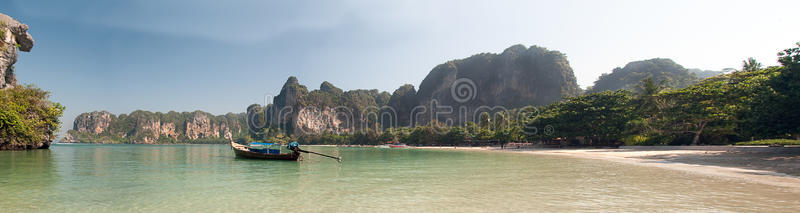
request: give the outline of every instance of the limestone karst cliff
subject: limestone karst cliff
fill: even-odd
[[[223,143],[228,141],[227,135],[231,135],[236,139],[246,136],[248,131],[245,121],[244,114],[229,114],[217,116],[202,111],[188,112],[170,112],[166,113],[142,111],[134,111],[128,115],[122,114],[118,116],[105,111],[96,111],[81,114],[75,118],[73,128],[67,132],[66,136],[61,142],[121,143],[138,143],[143,144],[166,143]]]
[[[536,46],[526,47],[522,45],[514,45],[504,50],[501,54],[485,53],[479,54],[463,59],[455,60],[436,66],[423,80],[416,95],[417,105],[433,109],[438,106],[452,107],[455,112],[435,117],[440,120],[445,119],[451,119],[458,124],[475,120],[474,112],[484,107],[501,107],[507,109],[519,108],[531,105],[536,106],[542,106],[561,100],[565,97],[573,97],[581,93],[572,69],[565,55],[559,52]],[[423,124],[434,117],[429,113],[422,113],[417,121]],[[465,109],[462,116],[458,116],[458,109]]]
[[[27,33],[28,26],[4,14],[0,14],[0,150],[47,149],[55,137],[55,131],[60,127],[60,118],[65,108],[58,103],[48,100],[50,93],[31,85],[18,85],[14,66],[17,61],[18,51],[29,52],[33,46],[33,37]]]
[[[31,35],[27,33],[28,25],[20,23],[20,22],[4,14],[0,13],[0,89],[5,88],[13,87],[17,85],[17,80],[14,71],[14,65],[17,61],[18,51],[29,52],[33,46],[34,41]]]
[[[497,106],[512,109],[531,105],[538,106],[549,104],[565,97],[575,96],[581,93],[572,70],[564,54],[536,46],[526,47],[519,44],[508,48],[500,54],[486,53],[448,62],[434,67],[421,83],[419,91],[409,84],[402,86],[392,93],[382,91],[361,89],[345,91],[326,81],[315,90],[310,90],[294,76],[288,78],[277,95],[272,100],[272,104],[265,106],[254,104],[247,107],[247,115],[242,117],[242,123],[216,123],[209,119],[210,115],[199,113],[184,115],[179,122],[157,119],[164,115],[141,115],[135,112],[128,116],[122,115],[118,117],[101,112],[87,113],[76,118],[74,127],[64,141],[100,142],[105,141],[121,141],[133,143],[153,143],[168,141],[198,140],[205,138],[220,138],[228,132],[247,134],[249,129],[256,133],[253,138],[268,128],[275,128],[292,135],[328,133],[345,133],[362,130],[425,124],[431,120],[431,111],[417,111],[418,106],[430,107],[433,102],[458,109],[465,106],[470,114],[481,106],[493,107]],[[458,111],[438,118],[445,119],[454,117]],[[419,120],[412,120],[412,113],[420,113]],[[468,120],[456,120],[461,124]],[[125,123],[127,127],[116,127]],[[85,137],[91,134],[98,137]]]
[[[483,53],[463,59],[450,61],[435,67],[422,82],[416,95],[422,105],[436,99],[441,105],[456,106],[460,105],[481,106],[502,106],[510,108],[515,108],[530,105],[546,105],[566,97],[579,95],[581,90],[578,86],[572,69],[565,55],[557,51],[552,51],[542,47],[534,46],[527,48],[522,45],[515,45],[505,49],[502,54]]]
[[[368,128],[370,124],[375,124],[375,120],[369,120],[370,113],[378,112],[378,107],[386,105],[390,97],[389,93],[376,90],[357,90],[343,91],[328,82],[323,82],[318,90],[308,91],[307,87],[300,84],[296,77],[291,76],[287,79],[278,96],[273,98],[273,104],[268,106],[252,105],[248,108],[248,113],[262,114],[249,117],[258,118],[265,121],[257,121],[257,129],[271,126],[287,130],[294,133],[301,134],[307,133],[311,134],[327,132],[339,133],[346,132],[351,132],[358,129]]]
[[[350,132],[367,128],[382,128],[424,124],[431,120],[430,111],[422,111],[420,119],[412,121],[412,111],[419,106],[430,107],[435,100],[438,105],[455,107],[466,106],[469,114],[481,106],[499,106],[511,109],[532,105],[545,105],[581,93],[572,70],[566,58],[562,53],[535,46],[528,48],[521,45],[515,45],[498,54],[487,53],[475,55],[466,59],[454,60],[435,67],[422,82],[418,92],[411,84],[403,85],[391,94],[374,90],[359,90],[343,91],[328,82],[323,82],[318,90],[310,91],[294,77],[290,77],[269,106],[251,105],[248,109],[249,114],[266,112],[266,116],[255,115],[250,117],[266,118],[267,123],[294,134],[313,134],[327,132]],[[443,119],[454,117],[457,112],[439,118]],[[258,126],[265,127],[262,122]]]

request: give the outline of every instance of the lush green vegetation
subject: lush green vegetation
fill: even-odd
[[[762,140],[743,142],[738,142],[734,145],[800,145],[800,140],[782,139],[765,139],[767,140]]]
[[[377,145],[390,142],[414,145],[430,146],[434,145],[465,146],[480,144],[493,144],[506,143],[512,141],[521,141],[525,140],[526,136],[518,126],[513,126],[501,129],[491,129],[495,127],[481,127],[471,122],[464,126],[447,126],[437,123],[423,126],[394,128],[378,131],[373,130],[359,131],[354,133],[336,134],[330,133],[310,135],[301,135],[296,139],[306,144],[324,144],[347,145]]]
[[[712,77],[683,89],[669,89],[670,86],[648,78],[640,82],[635,95],[625,91],[605,92],[591,94],[569,99],[546,107],[538,118],[531,123],[535,126],[552,125],[556,131],[552,138],[582,139],[584,143],[595,145],[594,141],[605,142],[620,142],[630,145],[665,145],[730,144],[755,138],[791,138],[800,139],[800,112],[797,108],[800,98],[800,67],[798,57],[800,49],[792,48],[781,52],[779,60],[783,66],[764,68],[753,59],[744,62],[743,70]]]
[[[283,141],[298,140],[307,144],[381,144],[389,141],[416,145],[473,145],[477,143],[501,143],[521,141],[565,141],[569,144],[595,146],[638,145],[674,145],[731,144],[758,139],[800,139],[800,107],[800,75],[800,48],[792,48],[779,53],[780,66],[763,68],[761,64],[751,58],[743,62],[742,70],[722,74],[699,80],[682,67],[667,59],[656,59],[630,63],[624,68],[618,68],[611,74],[602,76],[591,93],[569,98],[540,108],[536,111],[513,110],[507,113],[483,114],[475,123],[469,122],[462,126],[448,126],[435,121],[423,126],[381,129],[376,126],[349,133],[295,134],[290,130],[283,130],[271,127],[248,138]],[[393,105],[389,95],[372,90],[358,90],[344,92],[325,81],[318,90],[299,95],[300,105],[321,107],[344,106],[362,111],[368,106]],[[407,85],[395,92],[394,100],[413,90],[413,86]],[[250,109],[264,110],[259,105],[252,105]]]
[[[24,146],[45,143],[49,144],[54,138],[54,133],[60,126],[60,118],[65,108],[58,103],[49,101],[49,92],[40,89],[31,85],[20,85],[13,88],[0,90],[0,146]]]
[[[606,144],[618,141],[628,132],[629,123],[638,118],[634,112],[633,94],[626,90],[619,90],[615,91],[605,91],[567,99],[566,101],[556,103],[548,106],[543,109],[541,115],[532,122],[532,126],[552,127],[556,134],[546,135],[541,135],[549,139],[558,138],[580,138],[588,141],[584,143],[593,144]]]
[[[754,91],[755,97],[750,102],[750,111],[743,116],[745,123],[743,130],[746,130],[756,137],[766,138],[789,135],[796,140],[800,140],[800,108],[796,107],[800,105],[800,43],[798,43],[798,48],[787,49],[779,54],[779,61],[783,66],[779,68],[774,68],[780,72],[766,80],[766,83],[762,89]]]
[[[380,129],[376,127],[350,133],[338,133],[304,134],[291,137],[283,130],[275,128],[266,128],[263,133],[251,133],[250,139],[262,139],[266,141],[281,142],[296,140],[306,144],[362,145],[376,145],[390,142],[417,145],[442,145],[463,146],[493,144],[505,143],[513,141],[523,141],[530,140],[525,132],[534,132],[539,130],[525,129],[525,124],[529,122],[536,110],[528,109],[524,110],[512,110],[508,112],[502,112],[495,114],[491,118],[489,113],[482,113],[478,123],[468,122],[462,126],[448,126],[435,121],[426,125],[421,126]]]
[[[800,105],[800,56],[800,48],[791,48],[779,54],[780,66],[763,68],[756,60],[744,61],[742,70],[711,77],[692,85],[685,85],[693,79],[687,78],[674,83],[646,75],[634,85],[623,85],[624,89],[612,91],[604,90],[572,98],[543,107],[538,114],[528,114],[527,120],[509,119],[519,115],[515,112],[508,115],[500,114],[501,118],[490,119],[488,114],[477,123],[469,123],[464,126],[446,126],[436,122],[423,126],[378,130],[367,130],[354,133],[334,134],[303,135],[293,138],[311,144],[377,144],[389,141],[420,145],[468,145],[478,141],[496,141],[500,142],[565,140],[572,144],[599,146],[618,145],[676,145],[729,144],[756,139],[780,139],[791,138],[800,139],[800,112],[796,106]],[[537,131],[522,131],[534,127]],[[686,72],[683,68],[674,70]],[[659,63],[660,60],[647,63]]]

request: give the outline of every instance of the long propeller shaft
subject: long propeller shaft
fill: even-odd
[[[339,162],[341,162],[341,157],[332,156],[324,154],[314,152],[300,149],[298,147],[298,151],[306,153],[314,154],[330,158],[335,159]]]

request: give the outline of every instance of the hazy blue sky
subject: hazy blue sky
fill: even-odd
[[[19,82],[35,84],[52,92],[52,99],[65,105],[64,129],[71,128],[74,117],[83,111],[105,110],[118,114],[140,109],[155,111],[183,111],[202,110],[214,113],[241,112],[251,103],[262,102],[264,93],[276,94],[288,76],[297,76],[301,83],[315,90],[324,79],[344,89],[375,88],[390,92],[406,82],[417,86],[429,71],[437,64],[483,52],[499,52],[514,44],[537,45],[566,53],[581,87],[591,86],[598,76],[631,61],[658,57],[671,58],[686,67],[718,70],[729,67],[739,68],[743,59],[752,56],[767,65],[774,65],[777,52],[800,41],[800,30],[795,20],[800,1],[466,1],[246,1],[164,1],[128,1],[82,0],[60,1],[6,0],[0,11],[28,24],[36,43],[31,53],[22,53],[16,66]]]

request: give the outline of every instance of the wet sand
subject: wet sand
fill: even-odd
[[[789,187],[800,191],[800,147],[752,147],[730,146],[702,146],[648,147],[634,147],[614,149],[502,149],[494,147],[420,147],[427,149],[460,150],[482,150],[511,152],[528,154],[573,157],[605,160],[634,165],[656,167],[704,175],[783,187]]]

